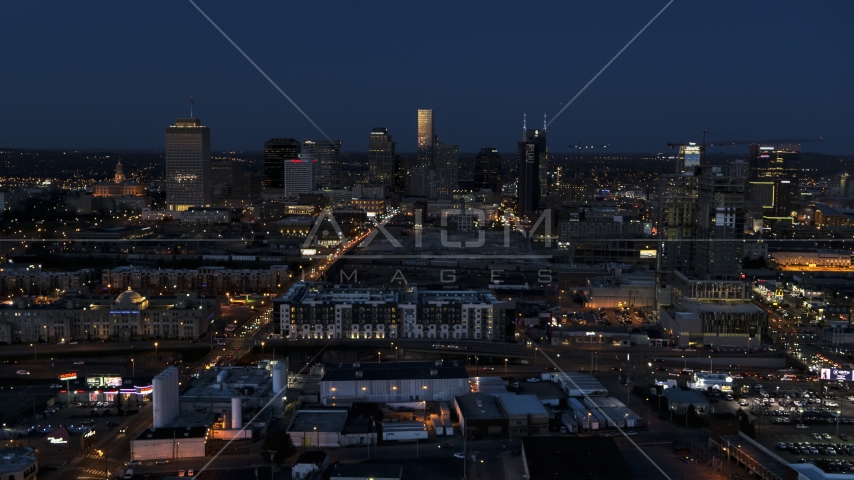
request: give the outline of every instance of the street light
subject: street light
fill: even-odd
[[[37,345],[32,343],[31,342],[30,346],[34,347],[34,360],[37,360]]]
[[[381,352],[378,351],[378,363],[381,363]]]
[[[157,360],[158,354],[158,342],[155,342],[154,344],[156,352],[156,355],[155,356]]]
[[[132,376],[135,377],[135,362],[133,358],[131,359],[132,365]]]
[[[507,364],[508,360],[506,357],[504,360],[504,373],[507,373]]]
[[[265,342],[263,341],[261,342],[262,350],[262,354],[261,358],[263,359],[264,355],[264,350]]]

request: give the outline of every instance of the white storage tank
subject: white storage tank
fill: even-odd
[[[237,397],[231,397],[231,419],[232,429],[238,429],[242,428],[242,407],[241,398]]]

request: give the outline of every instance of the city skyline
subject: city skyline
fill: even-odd
[[[536,14],[543,22],[535,53],[530,51],[531,33],[513,24],[513,10],[508,2],[487,13],[466,5],[445,9],[437,28],[450,34],[429,44],[408,32],[410,7],[394,6],[383,17],[402,38],[389,43],[383,33],[354,31],[345,23],[332,25],[342,32],[320,42],[303,41],[314,24],[299,25],[282,38],[267,18],[277,17],[261,7],[235,15],[233,10],[216,4],[202,7],[333,138],[342,140],[344,151],[368,151],[365,132],[380,124],[398,137],[398,152],[415,152],[416,126],[411,123],[411,110],[428,107],[440,114],[442,131],[460,145],[460,152],[475,152],[486,145],[511,153],[523,112],[536,119],[545,112],[551,118],[661,6],[625,4],[615,12],[575,5],[542,7]],[[775,4],[775,9],[734,4],[712,11],[677,1],[655,21],[550,128],[554,153],[575,142],[609,144],[617,152],[665,152],[667,141],[699,141],[704,128],[719,138],[803,138],[823,136],[826,142],[809,146],[810,151],[845,154],[854,151],[845,114],[854,105],[846,83],[852,66],[838,60],[850,57],[851,32],[843,25],[853,6],[837,2],[819,10],[800,9],[796,3]],[[61,4],[39,13],[45,27],[25,30],[13,19],[33,13],[29,6],[4,6],[9,64],[32,65],[26,56],[43,59],[26,71],[13,69],[3,81],[7,112],[17,120],[0,134],[0,145],[12,148],[108,148],[163,149],[158,134],[162,124],[189,111],[189,96],[196,97],[195,113],[217,132],[211,148],[257,151],[268,137],[323,138],[188,4],[164,4],[161,12],[119,7],[87,12],[94,31],[65,36],[75,25]],[[327,70],[361,72],[349,57],[380,42],[393,60],[362,75],[326,75]],[[272,60],[298,46],[309,56],[330,58],[310,75],[300,76]],[[120,27],[128,32],[109,46],[98,40],[116,29],[111,15],[137,15],[141,26],[167,18],[161,35],[153,35],[143,26]],[[535,80],[512,70],[513,62],[523,50],[544,66]],[[489,43],[465,27],[475,15],[484,15],[500,33]],[[469,73],[474,58],[487,62],[499,74],[487,83]],[[785,36],[768,36],[745,19],[760,18],[787,31]],[[418,52],[435,57],[434,68],[416,70]],[[356,7],[342,6],[351,21],[369,20]],[[61,39],[64,46],[87,54],[65,55],[50,47]],[[313,7],[297,6],[286,12],[310,17]],[[119,109],[133,120],[105,121]],[[384,101],[378,102],[366,92],[384,91]],[[812,84],[816,73],[822,77],[821,89]],[[705,22],[684,21],[702,14]],[[201,52],[190,38],[204,42]],[[746,69],[766,74],[745,75]]]

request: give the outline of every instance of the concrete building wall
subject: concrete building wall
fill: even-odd
[[[458,395],[469,393],[468,379],[415,379],[413,380],[367,380],[321,381],[321,399],[324,404],[354,400],[370,402],[451,401]]]

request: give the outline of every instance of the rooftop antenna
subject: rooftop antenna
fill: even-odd
[[[192,96],[190,96],[190,118],[193,118],[193,106],[194,100]]]
[[[526,113],[523,113],[523,135],[522,139],[524,142],[527,138],[526,133],[527,135],[526,120]]]

